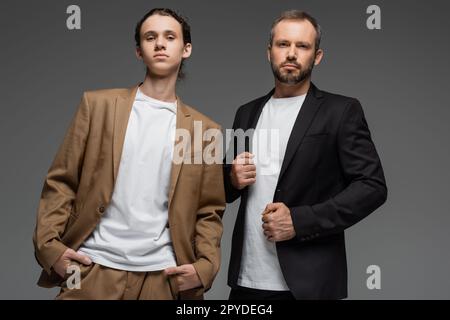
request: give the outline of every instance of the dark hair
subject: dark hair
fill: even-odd
[[[182,28],[182,32],[183,40],[184,44],[192,43],[191,39],[191,35],[190,26],[185,18],[178,14],[174,11],[168,8],[154,8],[145,14],[141,20],[137,24],[135,28],[135,39],[136,47],[140,49],[140,41],[141,43],[140,34],[142,25],[150,16],[154,15],[169,16],[173,18],[179,22]],[[184,60],[183,60],[179,69],[178,78],[183,78],[186,76],[183,72],[183,66]]]
[[[289,10],[282,13],[273,23],[270,32],[269,43],[269,47],[272,45],[274,33],[274,29],[277,24],[283,20],[306,20],[310,22],[316,30],[315,48],[316,52],[320,47],[320,43],[322,34],[322,30],[316,19],[306,12],[298,10]]]

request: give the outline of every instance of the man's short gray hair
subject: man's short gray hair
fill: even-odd
[[[270,31],[269,46],[270,48],[272,45],[274,34],[274,29],[277,24],[283,20],[306,20],[310,22],[316,30],[315,48],[316,52],[320,47],[321,38],[322,34],[322,30],[316,19],[306,12],[298,10],[289,10],[283,12],[273,23]]]

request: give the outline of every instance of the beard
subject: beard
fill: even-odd
[[[284,62],[278,66],[274,64],[271,59],[271,65],[272,71],[277,80],[284,84],[291,85],[295,85],[300,83],[311,76],[314,65],[314,59],[312,59],[306,66],[304,69],[298,62],[294,61],[293,62],[289,61]],[[282,71],[281,69],[284,64],[293,64],[297,66],[298,70],[294,70]]]

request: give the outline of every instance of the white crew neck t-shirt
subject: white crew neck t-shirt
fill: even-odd
[[[249,187],[246,211],[243,253],[238,281],[238,285],[245,287],[262,290],[285,291],[289,290],[282,273],[277,255],[275,243],[268,241],[263,233],[262,222],[262,214],[267,204],[273,202],[274,194],[289,138],[296,119],[307,94],[304,95],[286,98],[270,98],[263,108],[252,139],[252,151],[256,168],[256,182]]]
[[[177,266],[168,225],[168,194],[176,126],[177,102],[165,102],[154,99],[145,95],[138,89],[128,122],[118,174],[111,201],[97,227],[87,240],[80,247],[79,251],[89,256],[95,263],[120,270],[135,271],[152,271],[161,270],[171,266]]]

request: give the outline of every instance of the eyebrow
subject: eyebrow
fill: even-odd
[[[293,43],[305,45],[308,46],[312,46],[312,44],[308,42],[302,41],[297,41]],[[275,43],[287,42],[291,43],[293,41],[291,41],[284,39],[278,39],[280,40],[276,40]]]
[[[143,34],[144,37],[150,35],[154,35],[158,34],[158,32],[151,30],[148,31]],[[161,33],[165,34],[169,34],[176,35],[176,32],[172,30],[165,30]]]

